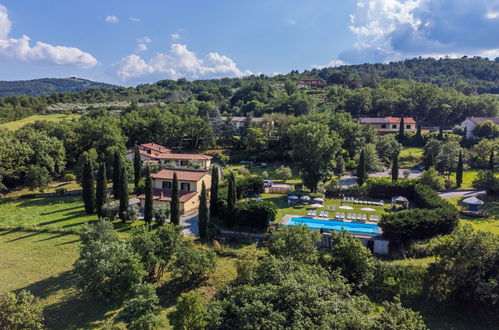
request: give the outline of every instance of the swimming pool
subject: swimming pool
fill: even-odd
[[[347,222],[328,220],[323,220],[304,218],[292,218],[285,226],[300,225],[305,225],[310,228],[320,230],[318,229],[332,230],[337,231],[346,230],[351,233],[355,234],[372,235],[377,235],[380,233],[378,225],[361,223]]]

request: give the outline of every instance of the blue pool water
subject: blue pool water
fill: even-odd
[[[320,230],[318,229],[332,230],[337,231],[346,230],[351,233],[356,234],[371,235],[375,235],[379,234],[379,227],[373,224],[355,223],[346,222],[329,220],[320,220],[305,218],[293,218],[285,225],[289,226],[296,225],[305,225],[310,228]]]

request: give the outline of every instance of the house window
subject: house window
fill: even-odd
[[[397,127],[396,123],[395,125],[394,123],[392,126],[392,129],[396,129]]]
[[[188,161],[182,160],[180,162],[180,166],[187,166],[188,165]]]
[[[185,191],[190,191],[190,183],[181,183],[181,185],[180,190]]]
[[[409,124],[407,125],[406,126],[407,129],[411,129],[411,125]]]
[[[171,189],[172,187],[172,182],[170,181],[163,181],[162,184],[162,188],[165,189]]]
[[[386,124],[381,124],[381,128],[384,129],[386,129],[386,127],[387,129]]]

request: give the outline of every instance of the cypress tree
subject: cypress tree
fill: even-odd
[[[397,153],[394,157],[392,165],[392,181],[396,182],[398,180],[399,172],[398,155]]]
[[[491,150],[490,156],[489,159],[489,164],[488,169],[493,172],[494,172],[495,168],[494,155],[494,150]]]
[[[150,167],[146,165],[145,192],[144,213],[144,220],[149,226],[152,222],[153,214],[153,198],[152,181]]]
[[[235,179],[233,173],[231,173],[229,177],[228,184],[227,206],[228,212],[231,216],[234,210],[235,210],[237,198],[236,195],[236,191],[237,191]]]
[[[103,214],[102,213],[102,208],[105,203],[106,203],[107,195],[107,184],[106,169],[106,165],[103,161],[103,163],[101,163],[98,170],[96,188],[96,212],[99,218],[102,218]]]
[[[357,182],[359,186],[362,186],[366,180],[366,175],[365,156],[365,152],[366,151],[362,150],[360,155],[358,164],[357,169]]]
[[[87,214],[92,214],[95,209],[95,191],[94,172],[93,165],[89,157],[85,157],[82,176],[82,198],[84,203],[84,207]]]
[[[219,183],[219,174],[217,166],[213,166],[212,169],[211,187],[210,196],[210,214],[215,215],[217,214],[218,197]]]
[[[172,224],[179,225],[180,221],[180,216],[179,195],[179,189],[178,185],[179,185],[177,177],[177,175],[174,171],[173,178],[172,186],[171,207],[170,220]]]
[[[126,222],[126,211],[127,213],[129,203],[128,184],[127,172],[125,167],[122,167],[121,171],[120,180],[120,185],[119,206],[119,217],[123,220],[121,221]]]
[[[420,121],[418,121],[416,125],[416,136],[418,140],[420,140],[422,136],[421,132],[422,126]]]
[[[204,181],[203,180],[201,193],[200,197],[199,218],[199,234],[200,238],[206,238],[207,234],[207,227],[209,219],[209,212],[207,204],[207,198],[206,189]]]
[[[405,129],[404,118],[405,117],[401,116],[399,127],[399,141],[403,141],[403,140],[405,136]]]
[[[119,199],[120,197],[120,182],[121,178],[120,178],[123,165],[122,161],[122,157],[118,151],[116,151],[114,155],[113,172],[113,194],[115,199]]]
[[[456,172],[456,184],[458,188],[461,187],[462,183],[463,175],[463,162],[462,151],[460,151],[459,156]]]
[[[441,123],[439,129],[439,139],[442,140],[443,140],[443,123]]]
[[[135,189],[137,190],[141,176],[141,170],[142,162],[140,156],[140,150],[138,146],[135,147],[134,156],[134,163],[133,161],[134,169],[134,179]]]

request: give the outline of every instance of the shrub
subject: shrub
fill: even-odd
[[[274,221],[277,213],[275,204],[269,201],[263,201],[259,202],[252,202],[242,203],[238,204],[236,209],[235,220],[235,224],[240,226],[244,226],[261,229],[266,229],[270,223]]]
[[[325,187],[325,196],[328,197],[335,197],[343,195],[354,196],[361,196],[366,195],[366,194],[368,190],[368,186],[367,185],[359,186],[356,185],[352,186],[348,186],[344,187],[340,186],[335,183],[331,183]]]
[[[473,182],[472,184],[475,189],[485,189],[487,190],[487,194],[491,195],[495,195],[499,193],[499,178],[496,178],[493,172],[491,171],[486,171],[482,170],[480,171],[479,171],[476,178]]]
[[[18,293],[6,293],[0,296],[0,329],[43,329],[43,308],[38,299],[27,290],[23,290]]]
[[[170,320],[175,329],[181,329],[200,330],[205,329],[208,324],[207,320],[208,314],[208,310],[207,305],[200,293],[192,292],[181,294],[178,300],[175,311],[169,315]]]
[[[239,199],[244,198],[254,193],[264,193],[263,178],[256,176],[250,176],[252,177],[248,177],[238,180],[237,181],[236,187],[237,193],[237,198]]]
[[[113,220],[117,217],[119,209],[119,201],[109,201],[102,206],[102,211],[103,217],[112,221]]]
[[[437,171],[432,167],[430,167],[422,173],[421,177],[419,178],[419,182],[428,186],[429,186],[435,190],[439,191],[444,189],[445,185],[444,179],[440,176],[439,176]]]
[[[387,178],[381,178],[379,179],[373,179],[368,181],[367,187],[367,191],[370,196],[380,198],[390,198],[396,196],[404,196],[409,199],[413,199],[414,187],[414,180],[399,180],[394,182]]]
[[[292,172],[290,168],[283,165],[276,169],[275,174],[278,179],[285,181],[292,178]]]
[[[137,220],[140,215],[140,211],[139,206],[135,205],[133,205],[129,207],[126,212],[126,217],[127,221],[132,221]]]
[[[249,176],[250,174],[250,172],[248,168],[244,167],[240,167],[238,170],[238,173],[241,175],[245,176]]]
[[[68,173],[64,175],[63,180],[64,181],[76,181],[76,175],[71,173]]]
[[[185,282],[196,283],[202,280],[210,274],[214,269],[216,265],[216,256],[214,251],[195,248],[185,248],[178,256],[175,265],[175,270],[181,280]]]
[[[145,283],[141,283],[135,287],[135,293],[133,298],[129,300],[124,304],[124,308],[121,314],[122,317],[129,326],[128,329],[155,329],[159,321],[156,315],[161,309],[155,287],[151,284]],[[150,320],[148,323],[142,317],[147,315]]]

